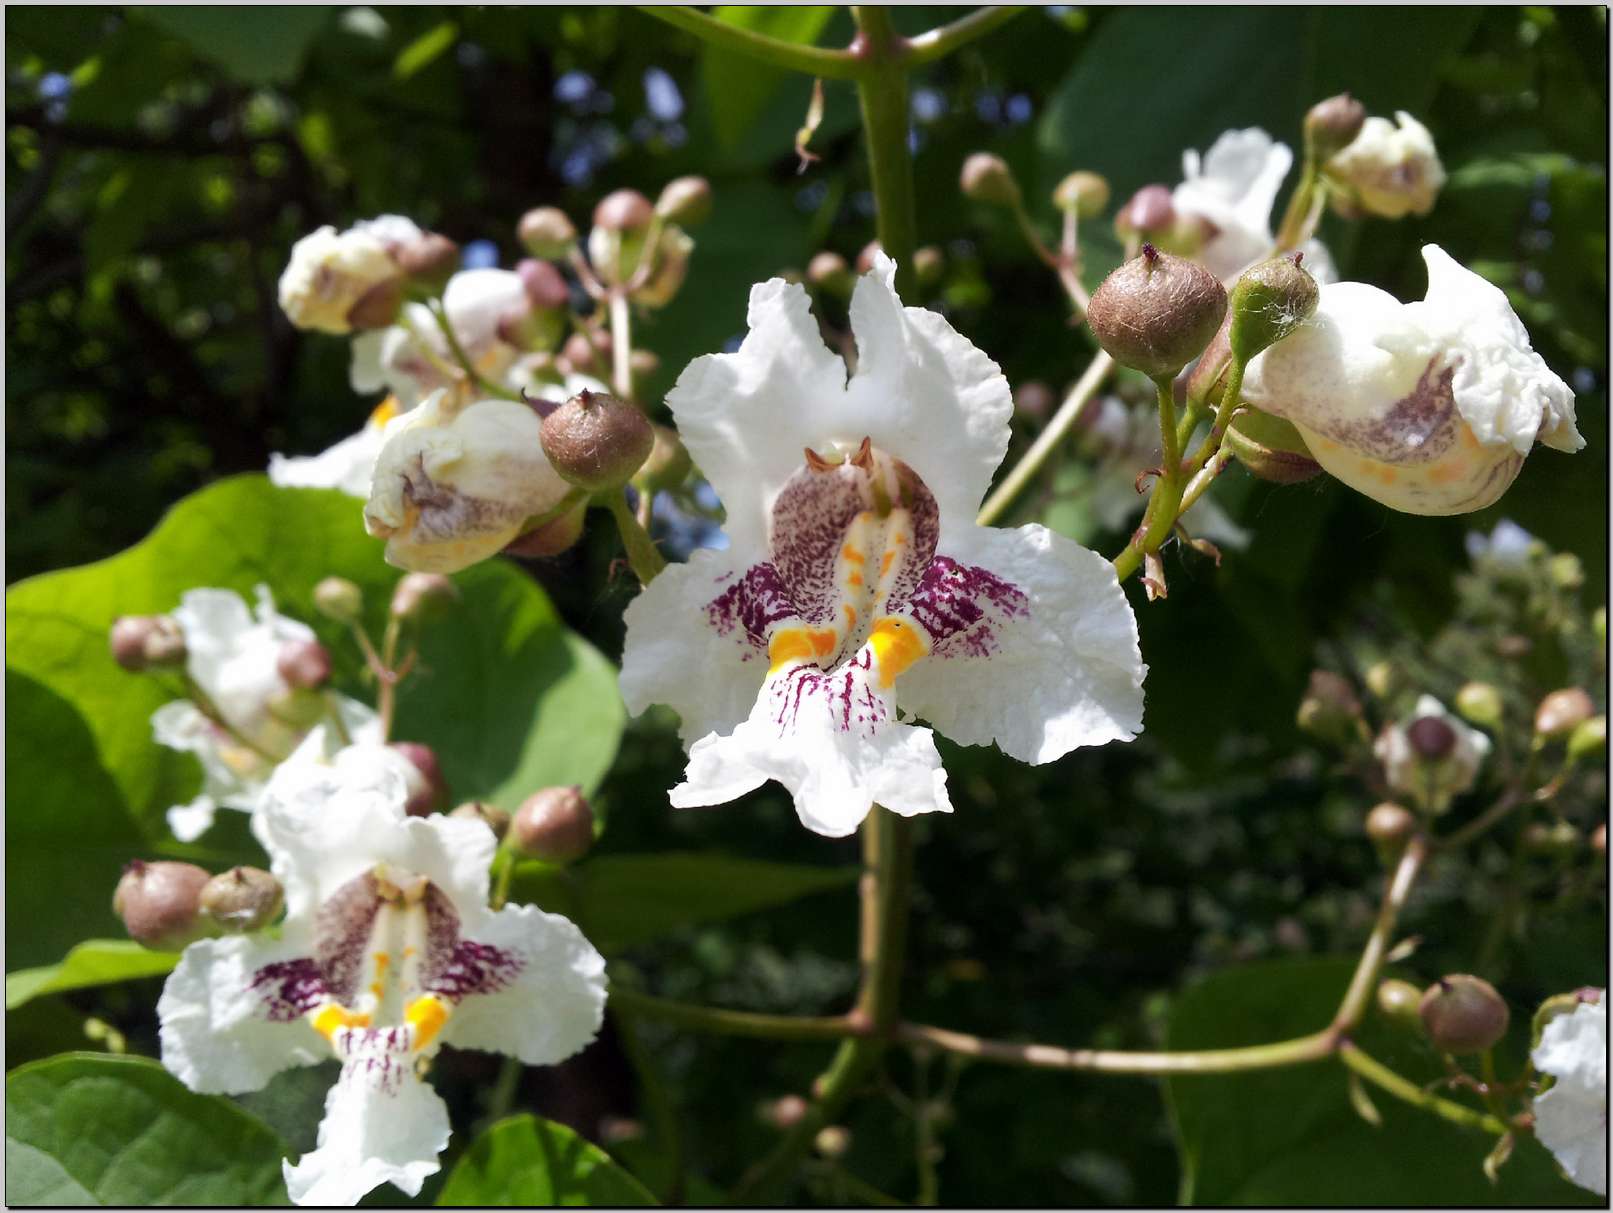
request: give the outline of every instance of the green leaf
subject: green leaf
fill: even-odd
[[[846,887],[857,881],[858,869],[851,867],[826,868],[701,854],[668,853],[652,855],[602,855],[565,872],[536,862],[519,865],[512,883],[512,900],[529,901],[575,920],[599,950],[613,954],[688,926],[719,921],[783,905],[812,894]]]
[[[285,1144],[260,1122],[221,1098],[192,1094],[158,1064],[147,1059],[86,1054],[66,1054],[17,1068],[6,1079],[6,1202],[12,1205],[234,1205],[287,1203],[281,1173]]]
[[[7,591],[7,873],[11,883],[7,938],[11,965],[49,964],[82,938],[120,933],[108,905],[121,863],[166,837],[165,810],[194,796],[200,773],[195,760],[153,744],[149,717],[172,693],[157,678],[126,673],[111,662],[106,632],[116,616],[170,611],[187,589],[216,585],[250,595],[260,582],[272,587],[279,609],[314,626],[333,654],[341,688],[373,703],[358,679],[360,660],[346,631],[320,618],[310,604],[313,585],[330,573],[348,577],[363,587],[370,630],[378,635],[399,572],[383,563],[380,545],[363,532],[359,502],[335,491],[277,489],[255,474],[222,481],[178,503],[144,542],[105,561],[26,580]],[[487,799],[510,809],[537,786],[575,782],[592,791],[614,756],[624,716],[611,664],[565,626],[540,588],[512,564],[493,560],[456,577],[464,601],[445,618],[424,628],[419,665],[400,690],[396,736],[433,746],[455,797]],[[223,821],[204,842],[216,846],[238,823]],[[222,852],[198,861],[228,863],[247,856]]]
[[[730,150],[740,141],[789,74],[741,54],[708,46],[703,53],[700,72],[703,87],[710,104],[716,134],[722,147]],[[834,6],[797,6],[734,5],[717,7],[711,14],[725,24],[788,42],[812,45],[834,15]]]
[[[450,1174],[436,1201],[439,1206],[517,1205],[532,1206],[649,1206],[658,1203],[644,1187],[605,1153],[564,1126],[527,1114],[496,1122],[465,1152]]]
[[[1482,1165],[1495,1140],[1483,1132],[1462,1129],[1369,1086],[1372,1104],[1382,1117],[1382,1128],[1367,1123],[1351,1102],[1346,1068],[1335,1061],[1243,1074],[1171,1078],[1166,1087],[1182,1159],[1181,1202],[1212,1205],[1575,1205],[1601,1203],[1558,1176],[1547,1153],[1532,1138],[1522,1141],[1492,1187]],[[1330,1020],[1354,970],[1353,959],[1308,959],[1263,963],[1220,972],[1180,996],[1172,1007],[1167,1044],[1173,1050],[1231,1047],[1292,1038],[1316,1031]],[[1443,1074],[1437,1057],[1425,1047],[1371,1017],[1354,1038],[1367,1052],[1419,1085]]]
[[[35,998],[64,991],[167,974],[177,964],[178,954],[152,951],[131,940],[89,940],[73,948],[60,963],[7,973],[5,983],[5,1007],[9,1011]]]
[[[417,38],[401,51],[394,64],[392,73],[395,80],[405,81],[432,63],[453,47],[459,33],[459,27],[455,21],[444,21]]]
[[[198,55],[213,62],[237,80],[250,84],[288,83],[298,75],[309,47],[328,21],[333,5],[295,6],[143,7],[135,11],[144,19],[187,42]]]

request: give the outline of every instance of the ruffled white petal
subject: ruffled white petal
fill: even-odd
[[[429,1085],[416,1078],[409,1058],[387,1055],[383,1037],[358,1048],[344,1063],[340,1078],[328,1094],[315,1148],[294,1164],[282,1164],[288,1193],[295,1204],[317,1206],[352,1205],[381,1184],[390,1182],[408,1196],[417,1196],[426,1178],[440,1169],[439,1156],[452,1135],[446,1106]]]
[[[268,474],[271,483],[283,487],[332,488],[362,499],[368,496],[373,468],[384,441],[382,426],[367,424],[359,432],[340,441],[319,454],[311,456],[289,456],[271,453]]]
[[[470,919],[462,909],[462,931],[477,944],[493,945],[520,965],[513,981],[501,989],[472,995],[457,1004],[445,1030],[444,1042],[453,1046],[504,1053],[530,1065],[553,1065],[578,1052],[594,1039],[601,1025],[606,996],[605,961],[571,921],[533,906],[511,906]]]
[[[1269,253],[1273,242],[1269,220],[1276,195],[1292,164],[1292,151],[1259,128],[1223,132],[1202,160],[1194,149],[1183,152],[1184,181],[1173,190],[1172,203],[1179,216],[1201,218],[1214,229],[1198,257],[1217,277],[1228,280]]]
[[[1049,762],[1077,747],[1133,738],[1142,728],[1144,665],[1141,658],[1136,621],[1108,560],[1034,524],[1014,530],[979,528],[964,533],[942,553],[964,564],[981,567],[1017,588],[1027,599],[1022,615],[993,621],[989,643],[952,653],[937,653],[917,663],[898,680],[898,698],[904,708],[933,724],[941,733],[963,744],[995,743],[1013,758],[1032,763]]]
[[[1551,1151],[1569,1180],[1600,1195],[1607,1196],[1608,1121],[1607,1116],[1607,1011],[1605,993],[1598,1002],[1581,1004],[1571,1012],[1549,1020],[1531,1057],[1537,1069],[1555,1078],[1552,1088],[1534,1100],[1536,1137]]]
[[[166,983],[158,1004],[163,1065],[191,1089],[203,1093],[235,1093],[259,1089],[281,1070],[328,1059],[329,1048],[302,1017],[276,1023],[267,1017],[262,996],[253,987],[254,976],[266,966],[306,954],[307,935],[275,941],[262,934],[199,941],[187,947]]]
[[[201,837],[211,826],[215,818],[218,806],[212,797],[204,793],[185,805],[171,807],[166,814],[166,821],[170,831],[179,842],[191,842]]]

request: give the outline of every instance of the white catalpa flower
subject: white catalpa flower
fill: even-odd
[[[1574,1183],[1604,1197],[1608,1194],[1607,1179],[1608,1149],[1608,1100],[1607,1079],[1608,1037],[1606,991],[1594,1002],[1583,1002],[1571,1012],[1557,1016],[1546,1023],[1532,1057],[1536,1069],[1555,1078],[1551,1088],[1534,1100],[1535,1132],[1538,1140],[1550,1150],[1565,1174]]]
[[[309,456],[287,456],[277,453],[271,454],[268,472],[270,482],[280,487],[337,489],[351,496],[366,498],[369,494],[374,466],[384,444],[386,426],[399,412],[397,398],[389,395],[372,413],[361,430],[317,455]]]
[[[1397,112],[1394,124],[1382,117],[1368,117],[1354,140],[1328,160],[1324,168],[1327,175],[1346,187],[1352,201],[1370,214],[1395,220],[1411,213],[1428,214],[1447,178],[1428,129],[1406,112]]]
[[[1372,285],[1348,282],[1323,286],[1315,314],[1289,336],[1250,362],[1241,394],[1249,404],[1293,422],[1321,467],[1353,488],[1399,511],[1432,515],[1470,512],[1494,503],[1509,486],[1536,441],[1570,453],[1585,445],[1575,426],[1574,394],[1533,350],[1526,331],[1501,290],[1457,263],[1436,245],[1423,248],[1430,284],[1424,301],[1403,304]]]
[[[1409,719],[1386,727],[1375,742],[1374,753],[1384,767],[1389,787],[1435,813],[1443,812],[1455,796],[1471,788],[1492,744],[1486,734],[1465,724],[1432,695],[1421,695]]]
[[[402,273],[392,251],[397,245],[419,238],[423,233],[411,220],[391,215],[360,223],[340,234],[332,226],[324,226],[297,241],[279,282],[278,295],[281,308],[296,327],[341,335],[353,331],[349,316],[356,304],[369,292],[401,278]]]
[[[502,1052],[530,1065],[554,1064],[583,1048],[599,1030],[605,998],[604,961],[571,922],[527,905],[488,910],[489,869],[497,845],[490,829],[474,820],[404,817],[405,784],[395,764],[378,760],[377,747],[343,750],[328,764],[288,764],[274,778],[254,826],[286,895],[287,914],[278,934],[206,939],[187,948],[158,1001],[163,1064],[193,1090],[212,1094],[257,1090],[282,1070],[335,1057],[343,1067],[327,1099],[315,1149],[284,1169],[288,1191],[298,1205],[349,1205],[388,1181],[412,1197],[434,1171],[451,1134],[447,1108],[421,1077],[441,1045]]]
[[[494,555],[526,530],[528,520],[555,507],[572,488],[551,466],[541,446],[539,413],[526,403],[496,399],[479,400],[462,407],[455,406],[444,389],[387,426],[384,445],[378,457],[364,514],[368,533],[387,540],[386,559],[398,567],[427,572],[451,573]]]
[[[803,823],[828,837],[850,834],[876,802],[903,816],[951,808],[932,731],[908,722],[918,716],[965,745],[995,742],[1018,759],[1042,764],[1078,746],[1130,738],[1141,728],[1143,674],[1135,620],[1108,561],[1037,525],[1008,531],[975,526],[974,515],[1010,440],[1011,392],[998,367],[932,311],[903,307],[894,290],[894,263],[882,255],[856,288],[850,311],[859,356],[855,375],[823,345],[804,288],[775,279],[751,290],[748,335],[736,353],[697,358],[667,397],[682,439],[726,507],[727,550],[695,552],[689,564],[667,568],[629,607],[621,689],[634,712],[659,701],[678,710],[690,756],[686,780],[670,794],[674,806],[712,805],[733,799],[773,779],[788,787]]]
[[[207,831],[220,807],[252,812],[259,806],[268,777],[304,740],[314,720],[334,709],[350,737],[356,740],[379,740],[379,726],[374,712],[364,704],[332,692],[326,700],[290,687],[277,666],[285,646],[315,641],[315,635],[306,625],[278,614],[266,586],[258,586],[255,614],[234,591],[208,588],[187,591],[172,616],[186,638],[186,674],[206,701],[205,709],[189,699],[173,701],[158,708],[151,719],[155,741],[170,748],[195,754],[203,767],[203,791],[189,804],[172,808],[167,815],[171,831],[182,841],[191,841]],[[309,705],[318,710],[310,720]]]

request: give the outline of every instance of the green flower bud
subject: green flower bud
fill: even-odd
[[[1499,726],[1503,716],[1504,704],[1500,691],[1491,684],[1473,681],[1465,684],[1457,691],[1454,700],[1456,711],[1470,723],[1493,730]]]
[[[1607,611],[1605,606],[1596,609],[1592,616],[1592,631],[1598,645],[1605,653],[1607,626]]]
[[[278,916],[284,904],[284,893],[279,881],[268,872],[252,867],[238,866],[211,878],[202,888],[198,899],[201,912],[220,931],[235,933],[245,933],[259,930],[271,924]]]
[[[594,839],[594,817],[591,807],[578,786],[545,788],[528,797],[515,814],[510,827],[509,843],[519,853],[552,863],[565,864],[580,858],[592,847]]]
[[[1234,455],[1254,476],[1278,484],[1295,484],[1314,478],[1322,471],[1296,427],[1284,419],[1250,408],[1244,408],[1237,412],[1229,424],[1226,441]]]
[[[1318,164],[1323,162],[1355,140],[1361,130],[1367,116],[1365,107],[1346,92],[1316,103],[1307,113],[1304,122],[1304,133],[1307,144]]]
[[[1145,245],[1140,255],[1113,271],[1093,294],[1086,318],[1098,342],[1116,361],[1158,379],[1173,376],[1208,346],[1227,311],[1227,294],[1219,282],[1205,268]]]
[[[327,618],[344,624],[358,622],[363,610],[363,594],[359,586],[346,578],[332,576],[322,579],[313,589],[313,600],[315,608]]]
[[[686,176],[675,179],[664,187],[655,205],[655,211],[665,221],[685,226],[696,226],[709,218],[713,208],[712,190],[708,180],[698,176]]]
[[[814,1148],[822,1157],[833,1160],[842,1158],[849,1150],[851,1143],[851,1135],[849,1130],[843,1126],[829,1125],[820,1130],[814,1138]]]
[[[554,207],[540,207],[526,212],[518,223],[517,232],[521,244],[532,256],[552,260],[565,259],[576,246],[577,232],[571,221],[564,212]]]
[[[845,259],[838,254],[830,251],[820,251],[809,261],[806,272],[806,281],[813,287],[840,298],[849,297],[855,283],[855,278]]]
[[[1584,585],[1584,571],[1582,563],[1579,558],[1571,553],[1560,553],[1550,558],[1546,568],[1551,581],[1557,588],[1565,590],[1576,590]]]
[[[480,801],[472,801],[460,805],[451,811],[447,816],[461,820],[472,820],[481,822],[488,827],[499,841],[503,840],[509,829],[512,818],[508,812],[488,803]]]
[[[1292,332],[1315,312],[1319,299],[1319,288],[1313,277],[1300,266],[1302,254],[1295,253],[1292,257],[1278,257],[1252,267],[1241,275],[1230,294],[1228,304],[1230,315],[1229,343],[1233,356],[1245,363]]]
[[[680,487],[692,469],[692,461],[676,431],[662,425],[652,425],[653,442],[650,453],[633,477],[632,482],[641,492],[651,493]]]
[[[1054,189],[1053,198],[1054,205],[1062,211],[1074,211],[1079,219],[1091,219],[1101,214],[1107,206],[1110,196],[1110,186],[1106,179],[1097,173],[1086,171],[1075,171],[1066,175]]]
[[[1605,715],[1596,715],[1578,725],[1570,735],[1567,748],[1568,757],[1574,762],[1599,758],[1606,752],[1607,734],[1607,721]]]
[[[1577,687],[1552,691],[1541,700],[1536,710],[1534,722],[1535,732],[1540,739],[1555,739],[1566,736],[1595,714],[1594,704],[1586,692]]]
[[[1372,664],[1364,671],[1363,680],[1370,692],[1378,699],[1387,699],[1394,691],[1399,681],[1397,672],[1393,664],[1387,661],[1380,661]]]
[[[136,860],[127,865],[114,893],[113,910],[123,921],[130,936],[145,947],[160,951],[178,951],[208,933],[208,924],[201,920],[199,897],[212,875],[196,865],[174,861],[147,862]]]
[[[960,176],[960,189],[965,196],[974,201],[1000,206],[1016,206],[1021,196],[1019,186],[1007,164],[1001,157],[991,153],[978,152],[969,156],[963,164]]]
[[[398,619],[423,622],[438,618],[459,601],[459,591],[448,577],[442,574],[411,572],[402,577],[396,586],[390,608],[391,614]]]
[[[1419,1006],[1419,1013],[1431,1043],[1442,1052],[1461,1054],[1479,1053],[1492,1047],[1504,1036],[1510,1017],[1508,1006],[1492,985],[1481,978],[1465,974],[1454,974],[1442,978],[1426,989]]]
[[[1376,993],[1376,1000],[1379,1011],[1390,1021],[1403,1028],[1411,1028],[1420,1032],[1422,1028],[1419,1006],[1423,992],[1410,983],[1399,979],[1388,979],[1381,982]]]
[[[596,493],[615,489],[625,484],[649,456],[655,439],[650,425],[640,410],[612,396],[584,390],[551,413],[542,421],[541,440],[544,452],[557,473],[569,483]]]
[[[311,728],[327,715],[329,706],[325,698],[319,691],[288,685],[269,697],[265,706],[268,714],[277,722],[299,733]]]

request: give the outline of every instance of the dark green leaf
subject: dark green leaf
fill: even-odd
[[[186,41],[198,55],[218,65],[237,80],[250,84],[284,83],[296,78],[309,47],[328,21],[332,5],[301,6],[239,6],[151,7],[138,10],[143,18]]]
[[[735,146],[789,75],[776,68],[734,52],[707,47],[702,62],[702,79],[719,141],[726,149]],[[713,15],[721,22],[787,42],[813,44],[834,14],[834,6],[769,6],[731,5],[719,7]]]
[[[171,971],[177,962],[179,954],[152,951],[131,940],[88,940],[72,949],[59,964],[11,972],[5,976],[5,1004],[8,1011],[38,997],[69,990],[162,975]]]
[[[490,1127],[458,1161],[437,1199],[438,1205],[613,1206],[649,1206],[657,1203],[638,1181],[612,1161],[608,1155],[564,1126],[529,1115],[508,1118]]]

